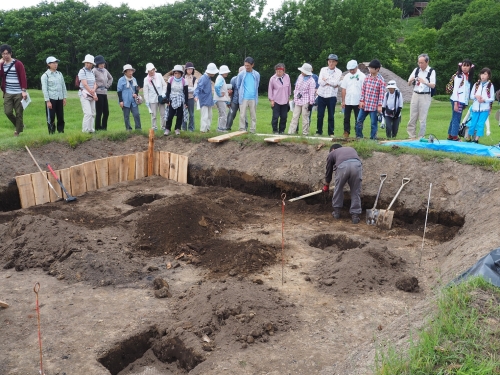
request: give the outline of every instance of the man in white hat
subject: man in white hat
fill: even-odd
[[[386,136],[388,139],[396,137],[398,132],[400,121],[401,123],[401,113],[403,106],[403,99],[402,94],[397,87],[395,80],[390,80],[385,88],[389,91],[385,94],[382,106],[382,111],[385,118],[386,128]]]
[[[342,108],[344,112],[344,132],[343,136],[347,138],[349,137],[351,128],[350,121],[351,114],[354,110],[355,119],[355,123],[359,114],[359,105],[362,86],[365,79],[365,74],[358,69],[358,64],[356,60],[350,60],[347,64],[348,73],[344,77],[341,82],[342,96]]]
[[[226,123],[227,125],[227,120],[226,109],[231,100],[229,96],[227,84],[225,79],[228,75],[230,71],[227,65],[221,65],[219,69],[219,74],[216,79],[214,89],[215,93],[214,98],[219,114],[217,132],[227,132]]]
[[[63,109],[66,104],[67,92],[65,81],[62,73],[57,70],[59,60],[52,56],[49,56],[46,60],[48,68],[46,72],[41,77],[42,90],[46,106],[47,121],[49,134],[54,134],[56,129],[55,120],[57,116],[57,131],[60,133],[64,133],[64,128],[65,124],[64,117],[64,111]]]
[[[219,71],[214,63],[209,63],[205,72],[199,80],[198,84],[194,92],[194,97],[195,101],[199,103],[201,114],[201,119],[200,132],[205,133],[210,132],[210,127],[212,120],[212,115],[213,99],[211,77],[218,73]]]
[[[92,71],[95,64],[93,55],[87,54],[82,62],[85,66],[78,72],[78,77],[80,82],[79,91],[79,97],[84,115],[82,123],[82,132],[95,133],[94,125],[94,121],[96,113],[96,107],[95,103],[98,99],[96,93],[97,85],[94,73]]]
[[[330,54],[327,59],[328,66],[321,69],[318,80],[319,86],[317,93],[318,93],[317,126],[317,135],[322,135],[323,131],[323,124],[325,109],[328,108],[328,136],[334,136],[334,115],[337,98],[338,89],[341,81],[342,71],[336,67],[338,62],[338,56],[335,54]]]
[[[305,136],[309,135],[309,113],[314,105],[316,84],[312,76],[312,66],[306,62],[302,67],[298,68],[301,73],[297,80],[294,91],[294,107],[293,114],[289,130],[289,134],[294,134],[297,128],[300,115],[302,114],[302,134]]]

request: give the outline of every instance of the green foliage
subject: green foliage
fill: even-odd
[[[439,29],[443,26],[443,24],[451,20],[452,16],[456,15],[460,15],[464,13],[468,5],[472,0],[434,0],[429,2],[423,13],[424,21],[427,27]]]

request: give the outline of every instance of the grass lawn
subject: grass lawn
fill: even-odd
[[[14,127],[4,115],[0,115],[0,150],[23,147],[25,144],[30,145],[43,144],[56,140],[69,143],[74,146],[88,139],[106,137],[112,139],[123,139],[127,137],[124,124],[122,112],[118,104],[116,92],[109,92],[110,114],[107,132],[99,132],[93,135],[81,133],[83,115],[79,99],[76,91],[70,91],[65,110],[65,133],[49,135],[47,130],[45,108],[42,92],[38,90],[28,90],[33,101],[24,113],[25,130],[19,138],[13,137]],[[445,139],[451,115],[450,102],[433,101],[430,110],[427,123],[427,134],[433,134],[439,139]],[[272,133],[271,122],[272,112],[267,97],[261,96],[257,108],[257,133]],[[484,136],[480,142],[487,145],[497,144],[500,140],[500,128],[493,115],[499,107],[496,103],[490,116],[491,128],[491,136]],[[203,135],[197,131],[188,135],[183,132],[182,136],[188,136],[194,138],[205,138],[217,135],[215,130],[217,126],[217,111],[214,107],[211,132]],[[407,138],[406,127],[409,116],[409,104],[406,104],[402,114],[402,121],[397,139],[403,139]],[[141,104],[140,108],[142,124],[142,133],[146,135],[151,125],[150,117],[146,106]],[[343,136],[343,116],[337,104],[335,116],[336,135]],[[313,111],[310,135],[315,134],[317,112]],[[195,110],[195,121],[196,129],[199,130],[200,120],[200,112]],[[369,118],[365,122],[364,132],[365,136],[369,135]],[[379,138],[385,138],[385,130],[379,129]],[[351,135],[354,135],[354,120],[351,119]],[[238,122],[236,118],[233,130],[238,129]],[[291,120],[290,112],[287,123],[287,131]],[[324,134],[327,126],[325,118],[324,127]],[[156,135],[161,136],[159,130]],[[132,117],[132,126],[134,126]]]

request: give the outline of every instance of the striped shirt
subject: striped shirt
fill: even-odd
[[[49,69],[41,76],[42,91],[46,102],[51,99],[56,100],[61,100],[67,98],[67,93],[66,86],[64,80],[63,74],[57,70],[53,72]]]
[[[93,72],[84,67],[79,71],[78,76],[78,77],[80,81],[80,89],[84,89],[83,85],[82,80],[87,80],[87,84],[90,89],[94,89],[95,80],[95,76]]]
[[[16,60],[13,59],[10,64],[4,64],[3,66],[5,75],[6,91],[7,94],[18,94],[22,93],[21,86],[16,70],[15,63]]]
[[[362,87],[360,101],[364,102],[364,108],[363,108],[365,112],[376,111],[378,106],[382,106],[384,98],[385,81],[378,76],[374,77],[369,74],[365,79]]]

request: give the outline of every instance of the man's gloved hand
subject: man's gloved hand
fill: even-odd
[[[325,184],[322,189],[322,190],[324,193],[328,193],[329,191],[329,185]]]

